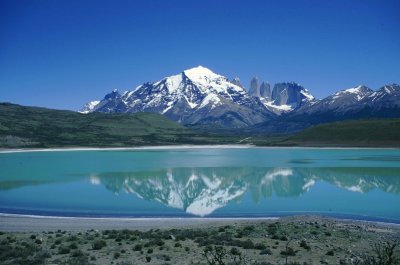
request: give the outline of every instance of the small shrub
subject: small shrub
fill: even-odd
[[[325,254],[329,256],[334,256],[334,251],[333,250],[330,250]]]
[[[225,248],[221,246],[206,246],[204,249],[202,254],[203,256],[207,261],[207,263],[211,265],[216,264],[221,264],[219,265],[225,264],[222,262],[228,254]]]
[[[261,250],[260,255],[272,255],[272,251],[268,248]]]
[[[70,248],[65,246],[60,246],[58,250],[58,254],[66,254],[70,253]]]
[[[153,245],[162,246],[166,243],[161,239],[159,238],[152,241],[152,243]]]
[[[247,240],[242,242],[241,247],[245,249],[254,249],[254,243],[249,239]]]
[[[133,248],[134,251],[141,251],[143,247],[141,244],[136,244]]]
[[[254,249],[262,250],[266,249],[266,246],[262,243],[256,243],[254,247],[256,248]]]
[[[305,240],[302,240],[300,243],[300,247],[301,247],[307,250],[310,250],[311,248],[307,243]]]
[[[76,251],[72,252],[72,257],[81,257],[85,256],[85,253],[83,251],[79,250],[74,250]]]
[[[240,249],[239,251],[237,248],[233,247],[232,249],[231,247],[230,253],[231,255],[236,256],[241,255]]]
[[[66,240],[71,241],[77,241],[78,239],[78,237],[74,235],[75,236],[71,236]]]
[[[295,256],[296,254],[296,253],[293,248],[289,247],[287,247],[287,250],[281,251],[281,253],[279,254],[286,256]]]
[[[78,247],[76,243],[73,243],[69,245],[69,248],[72,249],[78,249]]]
[[[151,257],[150,256],[146,256],[146,261],[149,262],[151,261]]]
[[[277,240],[281,238],[278,236],[278,235],[274,234],[271,238],[274,240]]]
[[[147,251],[148,255],[149,254],[153,253],[153,249],[151,248],[150,247]]]
[[[119,252],[115,252],[113,256],[114,259],[118,259],[119,258],[121,254]]]
[[[177,242],[178,243],[175,243],[174,247],[182,247],[181,243]]]
[[[92,245],[93,250],[99,250],[106,246],[106,241],[102,240],[96,240]]]

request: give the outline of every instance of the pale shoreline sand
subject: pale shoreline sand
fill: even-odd
[[[37,216],[5,214],[0,214],[0,231],[7,232],[34,232],[62,230],[75,231],[81,231],[93,229],[101,230],[112,229],[131,229],[138,230],[161,229],[207,227],[207,226],[220,225],[252,221],[254,222],[272,220],[278,220],[278,217],[256,218],[96,218],[74,217],[59,217]]]
[[[310,215],[279,217],[239,218],[112,218],[82,217],[68,217],[46,216],[27,215],[5,214],[0,214],[0,231],[7,232],[34,232],[62,230],[73,231],[81,231],[93,229],[101,230],[112,229],[120,230],[121,229],[147,230],[152,229],[172,229],[199,228],[211,226],[231,224],[250,223],[279,221],[285,221],[292,220],[299,221],[311,219],[314,220],[327,220],[342,223],[356,224],[370,226],[391,227],[400,229],[400,224],[374,221],[347,219],[339,219],[331,217]]]
[[[159,150],[202,149],[245,149],[249,148],[272,149],[315,149],[350,150],[360,149],[365,150],[377,150],[382,149],[399,150],[400,148],[394,147],[331,147],[297,146],[258,146],[247,144],[230,144],[228,145],[173,145],[151,146],[120,147],[76,147],[54,148],[12,149],[0,149],[0,153],[14,153],[37,152],[56,152],[79,151],[130,151],[153,150]]]
[[[77,147],[67,148],[69,147],[63,148],[49,148],[27,149],[0,149],[0,153],[7,153],[30,152],[50,152],[71,151],[115,151],[134,150],[132,151],[139,150],[160,150],[193,149],[216,148],[229,148],[234,149],[251,148],[256,146],[250,145],[164,145],[162,146],[147,146],[125,147]]]

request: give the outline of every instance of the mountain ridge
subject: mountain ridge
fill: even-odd
[[[267,82],[261,82],[255,77],[251,80],[248,92],[237,76],[231,80],[224,76],[217,74],[202,65],[182,71],[175,75],[167,76],[156,82],[147,82],[130,91],[126,91],[121,94],[115,89],[101,100],[88,102],[79,112],[87,114],[91,112],[116,113],[157,112],[188,127],[200,127],[212,130],[216,128],[237,129],[249,128],[257,132],[272,133],[292,133],[316,124],[350,119],[365,118],[387,118],[400,117],[400,86],[396,84],[389,84],[375,90],[362,85],[341,90],[322,99],[316,99],[306,88],[295,82],[286,82],[276,83],[273,87]]]
[[[119,95],[118,90],[106,95],[103,100],[96,104],[90,103],[81,111],[82,113],[95,112],[102,112],[109,113],[120,112],[124,113],[137,112],[157,112],[169,118],[185,125],[202,124],[210,124],[219,125],[236,128],[246,127],[263,121],[274,115],[265,109],[262,105],[260,101],[249,96],[243,88],[230,82],[226,77],[216,74],[204,67],[200,66],[183,71],[176,75],[167,77],[155,82],[147,82],[131,91],[127,91]]]

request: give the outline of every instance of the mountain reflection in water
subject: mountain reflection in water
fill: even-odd
[[[187,213],[199,216],[206,216],[225,206],[231,201],[240,201],[246,192],[250,191],[254,201],[259,202],[262,197],[266,198],[275,195],[279,197],[297,197],[309,191],[317,182],[322,181],[351,192],[366,193],[377,188],[383,192],[400,195],[400,172],[399,168],[314,168],[273,168],[251,167],[214,167],[212,168],[174,168],[155,171],[131,172],[112,172],[93,175],[89,178],[92,184],[103,185],[109,190],[116,193],[123,191],[133,194],[147,201],[156,201],[173,208],[182,209]]]

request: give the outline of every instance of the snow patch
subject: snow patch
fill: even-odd
[[[221,101],[220,98],[216,95],[212,93],[210,94],[209,94],[204,98],[199,107],[199,109],[200,109],[211,104],[211,109],[213,109],[218,105],[222,102]]]
[[[276,109],[280,111],[286,112],[294,110],[293,109],[293,107],[289,105],[276,105],[272,102],[274,101],[262,101],[262,103],[263,103],[265,107],[270,108]]]
[[[100,102],[101,101],[92,101],[88,103],[79,111],[77,111],[83,114],[86,114],[93,111],[95,108]]]
[[[177,75],[176,75],[165,78],[166,82],[165,83],[167,88],[170,94],[178,90],[180,83],[181,85],[182,80],[182,76],[183,75],[179,74]]]

